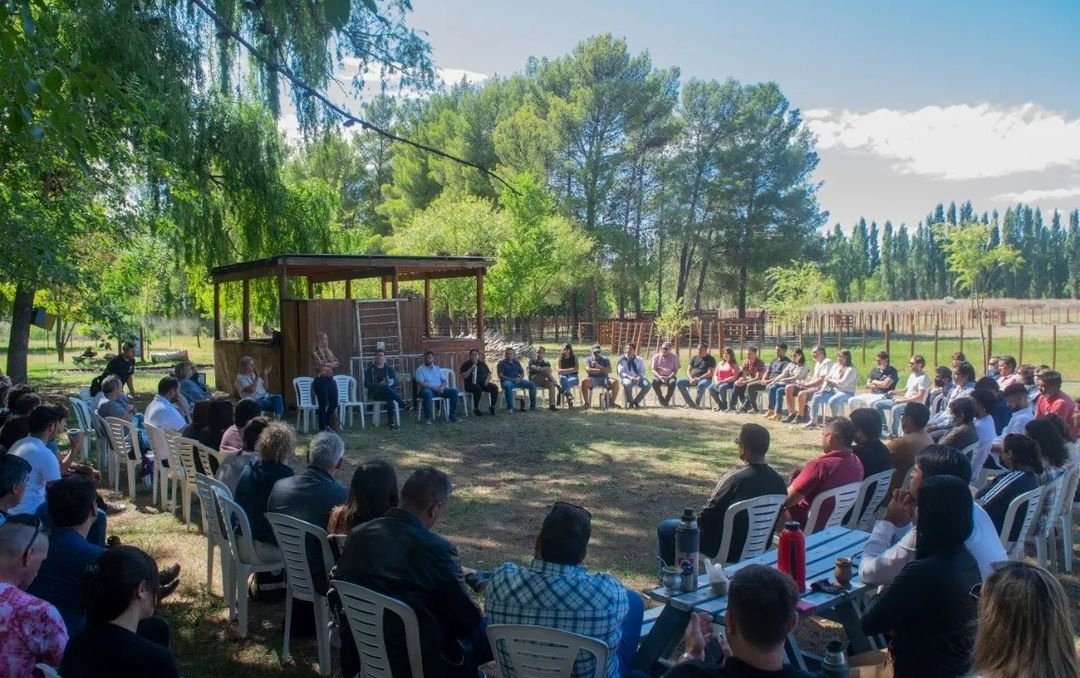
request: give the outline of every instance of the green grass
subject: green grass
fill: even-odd
[[[612,572],[634,589],[650,588],[656,581],[655,526],[659,520],[679,514],[683,508],[701,506],[722,474],[738,465],[733,440],[740,425],[748,420],[765,424],[774,436],[768,460],[785,474],[819,452],[820,435],[768,422],[762,418],[697,411],[647,409],[640,411],[542,412],[467,419],[461,423],[419,427],[411,418],[399,432],[373,428],[346,431],[347,464],[339,479],[346,483],[357,463],[380,456],[395,465],[400,482],[418,466],[433,464],[451,473],[456,487],[445,518],[436,528],[457,544],[463,564],[484,569],[508,560],[528,561],[546,506],[560,499],[582,504],[594,514],[593,535],[586,563],[592,569]],[[194,509],[195,525],[186,529],[178,518],[148,506],[149,494],[141,491],[133,508],[110,520],[110,532],[149,551],[163,565],[180,561],[184,572],[180,590],[163,605],[163,612],[173,627],[175,652],[183,675],[193,678],[230,675],[239,678],[318,675],[313,640],[293,641],[293,663],[280,665],[282,605],[251,604],[250,637],[239,642],[223,608],[219,567],[215,564],[213,591],[205,591],[206,542],[198,530],[198,503]],[[31,380],[47,392],[65,396],[100,372],[100,366],[75,370],[60,366],[39,351],[31,362]],[[165,367],[140,366],[136,373],[137,390],[148,397]],[[1080,578],[1075,574],[1061,577],[1074,603],[1074,623],[1080,620]],[[1080,344],[1075,338],[1059,336],[1059,362]],[[832,638],[836,628],[802,622],[800,634],[809,628]],[[212,363],[208,341],[200,352],[190,349],[197,364]],[[301,469],[308,436],[302,436],[292,465]],[[893,354],[906,357],[906,343],[893,342]],[[932,346],[921,341],[915,349],[932,356]],[[852,347],[856,362],[861,362],[861,347]],[[877,348],[867,345],[868,358]]]

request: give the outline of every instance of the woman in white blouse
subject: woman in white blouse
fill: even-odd
[[[824,406],[828,404],[832,417],[840,416],[842,406],[854,395],[858,378],[858,374],[851,362],[851,354],[849,350],[841,350],[837,357],[837,361],[833,366],[822,387],[810,400],[810,422],[806,424],[805,428],[810,429],[816,428],[816,421],[819,413],[823,414]]]

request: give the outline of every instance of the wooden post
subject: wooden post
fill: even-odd
[[[1057,326],[1055,323],[1052,327],[1052,346],[1051,367],[1056,370],[1057,341]]]
[[[745,320],[740,324],[740,351],[739,353],[740,361],[745,358],[746,325]]]
[[[214,282],[214,289],[213,310],[214,314],[214,340],[221,340],[221,304],[220,283]]]
[[[399,295],[399,283],[398,270],[396,266],[393,269],[391,284],[391,298],[397,299]]]
[[[837,339],[838,351],[843,349],[843,324],[840,322],[838,322],[836,327],[837,331]]]
[[[244,279],[242,283],[242,312],[243,316],[242,323],[242,337],[245,342],[250,341],[251,328],[250,307],[250,280]]]
[[[817,345],[824,345],[824,340],[823,336],[824,332],[824,319],[821,315],[817,319]]]
[[[1019,334],[1018,355],[1017,357],[1018,365],[1023,365],[1024,339],[1024,326],[1022,323],[1019,328]]]
[[[347,279],[345,282],[345,295],[347,299],[353,299],[352,283],[352,279]]]
[[[430,275],[425,273],[424,280],[424,336],[428,337],[432,336],[430,314],[430,302],[431,292]]]
[[[994,355],[992,348],[993,334],[993,323],[987,323],[987,337],[986,348],[983,362],[984,366],[988,364],[990,356]]]
[[[915,314],[916,313],[912,312],[909,317],[910,340],[910,344],[909,357],[915,355]]]
[[[964,347],[964,325],[960,323],[959,330],[959,346],[958,351],[962,353],[964,352],[963,345]]]
[[[483,299],[484,295],[484,268],[477,272],[476,291],[477,315],[476,328],[477,326],[477,337],[482,344],[485,344],[484,307]]]
[[[939,363],[938,361],[939,357],[939,340],[940,322],[936,322],[934,329],[933,360],[932,364],[936,367]]]
[[[865,365],[866,359],[866,346],[867,332],[865,322],[862,324],[861,341],[861,360]]]
[[[724,345],[724,326],[723,321],[716,321],[717,333],[718,342],[717,347],[718,352],[722,352]]]
[[[309,276],[307,280],[307,297],[309,300],[314,299],[315,295],[314,293],[315,287],[314,283]]]
[[[891,337],[891,333],[892,327],[890,323],[886,322],[884,329],[884,345],[883,349],[886,353],[890,353]]]

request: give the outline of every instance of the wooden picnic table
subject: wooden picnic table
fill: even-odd
[[[864,598],[877,587],[863,584],[858,576],[858,558],[854,561],[853,578],[846,591],[836,594],[809,591],[810,583],[824,579],[832,580],[836,557],[858,555],[870,537],[869,533],[842,527],[834,527],[806,536],[807,560],[806,578],[807,588],[796,608],[801,617],[811,615],[824,617],[842,624],[855,654],[875,649],[870,640],[861,630],[859,611]],[[681,639],[692,612],[701,611],[711,614],[716,622],[723,623],[727,605],[727,597],[714,595],[706,574],[699,576],[697,591],[670,595],[663,586],[647,592],[648,596],[664,605],[660,613],[646,630],[634,659],[634,669],[652,671],[661,658],[669,657]],[[787,636],[787,653],[789,662],[806,671],[808,657],[813,665],[817,661],[803,652],[792,633]],[[729,575],[750,564],[776,565],[778,552],[774,549],[759,556],[724,567]]]

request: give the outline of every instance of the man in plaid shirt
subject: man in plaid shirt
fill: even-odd
[[[609,651],[606,678],[620,678],[628,673],[632,657],[640,637],[644,602],[638,594],[627,589],[612,575],[598,573],[590,574],[583,565],[591,532],[591,515],[585,508],[564,502],[556,502],[547,515],[536,541],[534,558],[528,567],[506,562],[494,571],[485,594],[485,607],[488,624],[523,624],[548,627],[594,638],[607,645]],[[584,653],[574,666],[572,678],[583,678],[593,675],[595,659]],[[509,671],[503,678],[516,678]],[[491,649],[503,653],[502,649]]]

